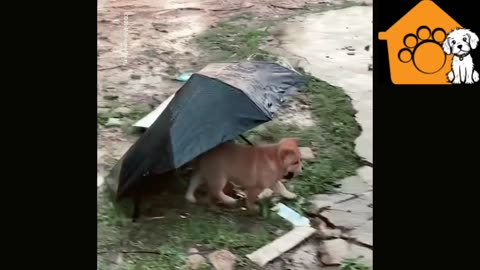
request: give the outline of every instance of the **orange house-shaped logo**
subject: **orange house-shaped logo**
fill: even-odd
[[[461,26],[438,6],[430,0],[422,0],[412,9],[385,32],[379,32],[379,39],[388,41],[387,42],[391,81],[395,84],[451,84],[447,78],[447,74],[451,69],[453,55],[446,55],[442,48],[442,44],[449,32]]]

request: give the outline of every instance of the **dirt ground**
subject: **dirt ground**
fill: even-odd
[[[98,145],[98,171],[103,177],[136,139],[135,135],[128,131],[131,124],[152,110],[181,86],[181,82],[175,81],[175,76],[181,73],[199,70],[213,58],[201,51],[193,40],[198,35],[206,30],[215,26],[219,21],[246,13],[253,14],[255,21],[278,19],[295,13],[304,12],[312,8],[339,4],[343,2],[312,1],[294,0],[282,1],[201,0],[197,1],[189,0],[98,0],[98,49],[97,53],[98,61],[98,112],[106,117],[99,126]],[[117,123],[107,123],[109,117],[120,118]],[[308,116],[304,116],[306,125],[310,125]],[[283,118],[292,120],[292,115]]]

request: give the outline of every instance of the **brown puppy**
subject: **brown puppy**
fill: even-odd
[[[194,174],[191,180],[186,195],[186,199],[194,204],[196,201],[194,193],[198,186],[206,180],[210,196],[221,201],[226,204],[235,204],[236,200],[229,196],[224,194],[223,190],[227,182],[230,181],[244,188],[247,194],[247,207],[251,209],[255,207],[255,202],[259,194],[267,188],[272,188],[278,191],[278,186],[285,187],[278,181],[290,172],[296,175],[302,171],[302,166],[300,152],[298,148],[298,139],[290,138],[286,138],[276,144],[259,146],[249,146],[232,143],[225,143],[207,152],[194,161]]]

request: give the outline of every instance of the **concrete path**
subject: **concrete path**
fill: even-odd
[[[372,117],[373,79],[371,70],[372,58],[372,6],[356,6],[312,15],[287,23],[281,38],[282,50],[306,60],[301,66],[313,75],[333,85],[341,87],[352,99],[353,106],[357,111],[356,118],[362,128],[362,133],[356,140],[356,152],[363,158],[373,164],[372,127]],[[311,198],[313,209],[341,230],[335,240],[324,240],[322,260],[331,260],[335,258],[358,255],[364,256],[364,263],[372,266],[373,234],[372,221],[373,215],[372,190],[373,178],[373,167],[363,167],[358,169],[357,175],[342,180],[342,186],[337,195],[316,195]],[[325,225],[325,234],[335,234],[330,230]],[[332,235],[327,235],[326,239],[330,239]]]

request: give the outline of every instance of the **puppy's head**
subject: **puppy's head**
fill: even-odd
[[[302,168],[301,155],[298,146],[298,139],[294,138],[285,138],[280,141],[278,145],[278,152],[280,160],[284,169],[284,175],[291,173],[294,175],[298,175],[302,172]]]
[[[468,54],[471,50],[476,49],[479,39],[477,35],[468,29],[456,29],[448,34],[442,46],[446,54],[453,54],[457,56],[463,56]]]

